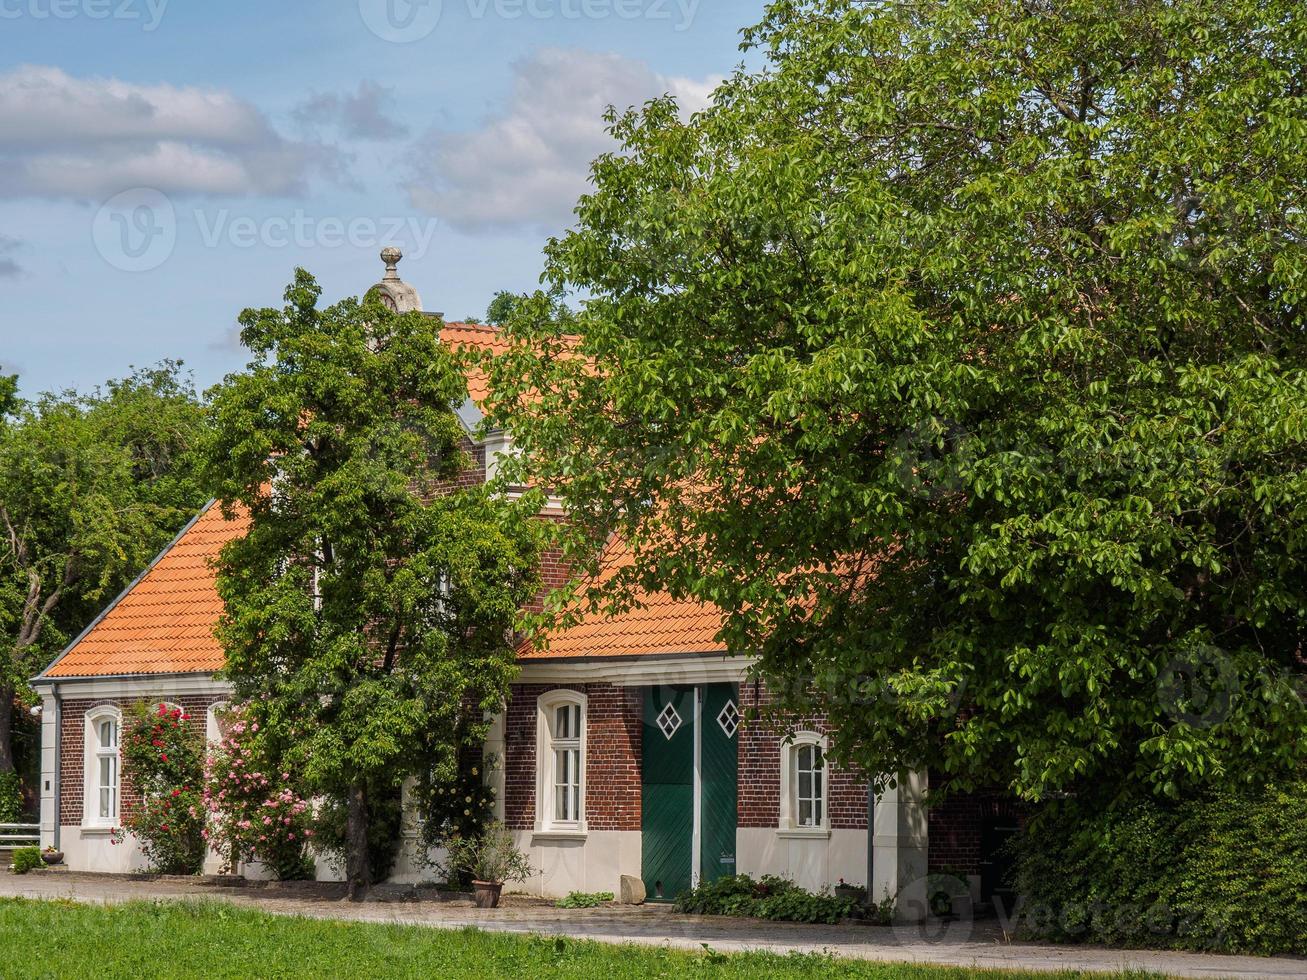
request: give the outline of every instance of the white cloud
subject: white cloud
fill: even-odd
[[[0,196],[28,196],[100,199],[131,187],[146,186],[169,192],[215,195],[280,194],[297,193],[312,172],[334,170],[340,164],[334,152],[318,145],[288,140],[277,133],[258,109],[226,92],[161,85],[140,85],[112,79],[76,78],[55,67],[28,65],[0,74],[0,162],[6,177],[0,184]]]
[[[342,135],[355,139],[384,140],[398,139],[408,134],[408,128],[390,117],[388,111],[393,101],[393,90],[364,79],[354,95],[328,93],[316,94],[294,109],[295,119],[310,127],[329,126],[337,128]]]
[[[528,226],[558,230],[571,223],[573,206],[585,190],[590,161],[615,146],[604,130],[603,114],[609,104],[624,108],[670,92],[687,113],[704,107],[719,78],[696,80],[659,74],[643,62],[614,55],[571,49],[545,48],[514,64],[513,91],[505,108],[472,132],[431,131],[424,136],[412,152],[413,176],[407,187],[413,205],[465,230],[507,229]]]

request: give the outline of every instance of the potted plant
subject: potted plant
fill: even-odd
[[[534,874],[527,857],[515,846],[511,832],[500,822],[489,823],[480,837],[449,838],[445,843],[447,872],[471,876],[475,903],[479,908],[496,908],[499,904],[504,883],[525,881]]]
[[[57,865],[62,863],[64,856],[63,852],[54,848],[52,845],[44,848],[41,854],[42,860],[48,865]]]
[[[847,882],[841,877],[833,890],[836,897],[849,901],[857,905],[861,905],[865,903],[867,896],[867,891],[863,886]]]

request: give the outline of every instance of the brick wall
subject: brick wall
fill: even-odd
[[[74,826],[82,823],[84,804],[86,714],[94,708],[108,705],[115,706],[125,715],[132,705],[143,700],[140,696],[114,698],[66,698],[62,704],[59,761],[61,772],[59,815],[61,825]],[[151,705],[163,701],[180,707],[190,718],[190,725],[203,737],[206,729],[208,708],[214,703],[227,700],[224,695],[154,696],[143,699]],[[121,774],[120,789],[120,815],[141,799],[131,784],[130,773],[124,769]]]
[[[640,830],[641,818],[641,748],[642,703],[639,689],[594,683],[574,685],[514,685],[505,716],[504,801],[505,822],[510,828],[527,830],[535,827],[537,700],[543,693],[559,689],[577,690],[587,695],[585,818],[590,830]]]
[[[764,707],[768,702],[767,691],[760,681],[751,681],[741,686],[740,711],[746,717],[739,731],[739,775],[738,820],[740,828],[776,828],[780,818],[780,779],[781,747],[784,736],[790,732],[807,731],[827,734],[830,728],[824,716],[790,719],[786,725],[778,727],[761,720],[748,720],[751,709]],[[828,771],[827,799],[831,829],[867,829],[868,778],[856,771],[831,767]]]
[[[930,872],[954,871],[966,874],[979,874],[981,861],[985,858],[983,835],[984,825],[989,822],[1021,822],[1023,813],[1020,803],[1011,797],[998,792],[940,793],[939,798],[928,807],[929,853],[928,860]],[[931,777],[931,788],[937,790],[943,787],[938,777]]]
[[[438,496],[449,494],[462,489],[478,486],[486,482],[486,451],[484,445],[479,445],[465,434],[461,438],[460,447],[467,457],[467,466],[453,478],[436,481],[432,488],[433,495]]]

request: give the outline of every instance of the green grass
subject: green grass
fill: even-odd
[[[697,953],[604,944],[561,938],[525,937],[468,930],[450,931],[422,927],[304,919],[270,915],[220,902],[138,902],[104,907],[65,902],[0,899],[0,977],[112,978],[117,977],[429,977],[600,978],[631,977],[812,978],[905,978],[920,979],[1030,977],[1026,974],[842,961],[817,956]]]

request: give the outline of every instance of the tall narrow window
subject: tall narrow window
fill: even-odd
[[[821,836],[829,833],[828,786],[825,736],[810,731],[792,734],[781,748],[781,800],[779,827],[780,832],[801,836]]]
[[[584,825],[585,787],[585,695],[574,691],[560,690],[547,693],[540,698],[537,752],[540,791],[537,797],[537,822],[539,830],[581,831]]]
[[[83,822],[89,826],[112,827],[119,819],[121,773],[119,752],[120,722],[116,710],[105,708],[88,715],[86,727],[87,763],[85,813]]]
[[[554,754],[554,793],[555,797],[554,822],[559,823],[578,822],[580,814],[580,736],[581,710],[579,705],[562,705],[555,709],[553,750]]]
[[[824,781],[823,754],[820,745],[809,744],[796,747],[795,751],[796,769],[797,827],[816,828],[823,826],[824,796]]]

